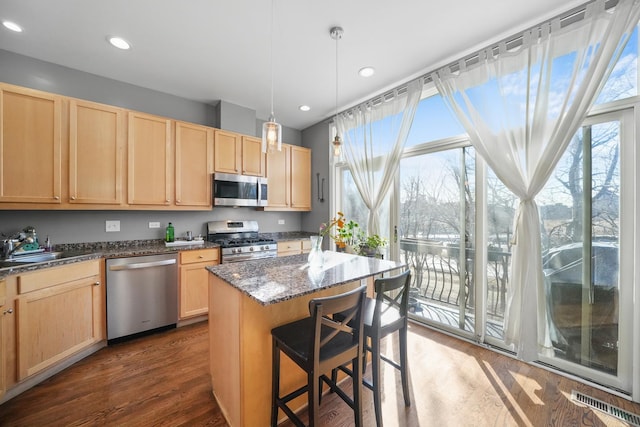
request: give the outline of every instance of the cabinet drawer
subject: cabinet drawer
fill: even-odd
[[[290,241],[278,242],[278,256],[285,256],[301,254],[302,252],[303,245],[302,241],[298,240],[292,240]]]
[[[100,275],[100,264],[101,260],[95,260],[93,261],[83,262],[44,269],[39,271],[33,272],[18,276],[18,293],[22,294],[83,278]]]
[[[194,250],[188,251],[184,251],[180,252],[180,264],[188,264],[200,262],[206,262],[219,260],[218,259],[219,250],[216,247],[211,249]]]

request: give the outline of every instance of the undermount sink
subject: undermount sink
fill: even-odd
[[[44,252],[42,253],[33,254],[27,255],[18,255],[4,261],[14,263],[32,263],[48,261],[62,258],[64,252]]]

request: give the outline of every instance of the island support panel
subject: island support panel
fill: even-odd
[[[274,304],[263,306],[212,273],[209,278],[209,326],[210,348],[210,369],[213,393],[224,415],[231,427],[252,426],[268,426],[270,422],[271,402],[271,330],[276,327],[304,317],[309,316],[308,302],[313,298],[334,295],[352,290],[360,285],[359,281],[337,286]],[[281,390],[284,395],[306,383],[306,374],[284,354],[281,358]],[[290,403],[291,408],[303,408],[307,403],[307,395],[304,394]],[[281,411],[280,420],[284,417]]]

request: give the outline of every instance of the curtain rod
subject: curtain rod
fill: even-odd
[[[459,64],[462,60],[468,65],[472,65],[478,61],[481,52],[490,49],[497,51],[502,43],[506,44],[508,49],[512,49],[521,46],[523,42],[523,33],[537,29],[558,19],[560,20],[561,28],[565,28],[570,25],[583,20],[588,5],[600,0],[592,0],[565,12],[522,31],[514,35],[508,37],[455,61],[451,62],[447,65],[437,68],[440,69],[448,67],[453,71],[459,70]],[[431,74],[438,70],[436,69],[423,74],[415,79],[410,80],[382,93],[338,113],[341,114],[368,104],[378,105],[385,100],[392,99],[395,93],[402,94],[407,91],[407,85],[411,82],[420,79],[424,79],[424,83],[428,83],[432,82]],[[619,2],[625,0],[605,0],[605,10],[615,7]],[[330,118],[329,123],[333,123],[333,118]]]

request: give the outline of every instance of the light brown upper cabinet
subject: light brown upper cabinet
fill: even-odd
[[[142,205],[167,206],[172,203],[173,161],[171,142],[171,120],[161,117],[135,112],[129,112],[128,117],[128,203],[132,205]]]
[[[261,152],[262,144],[262,140],[259,138],[247,136],[242,136],[242,175],[258,176],[263,177],[265,176],[265,154]]]
[[[52,94],[5,84],[0,84],[0,158],[0,202],[55,204],[61,204],[61,149],[62,97]]]
[[[261,139],[254,137],[242,135],[234,132],[215,129],[215,135],[214,172],[223,173],[239,174],[251,176],[265,176],[265,155],[261,151]]]
[[[285,144],[283,144],[280,152],[276,151],[268,154],[266,170],[268,181],[268,206],[263,210],[284,211],[311,211],[311,150],[307,148]]]
[[[241,174],[242,150],[241,135],[236,133],[223,130],[216,129],[214,139],[214,172],[222,173]]]
[[[290,164],[291,146],[287,144],[282,144],[282,150],[272,152],[267,154],[267,161],[266,169],[268,181],[268,197],[266,210],[288,210],[291,206],[291,169]]]
[[[297,146],[291,146],[291,208],[295,210],[300,210],[307,211],[311,210],[311,150],[309,149]]]
[[[213,155],[213,148],[214,132],[212,128],[183,122],[175,122],[176,161],[175,194],[175,204],[181,206],[198,206],[211,208],[212,204],[211,179]]]
[[[78,100],[70,99],[69,107],[69,204],[96,204],[119,205],[123,203],[123,175],[125,139],[125,112],[121,109],[104,105]]]

